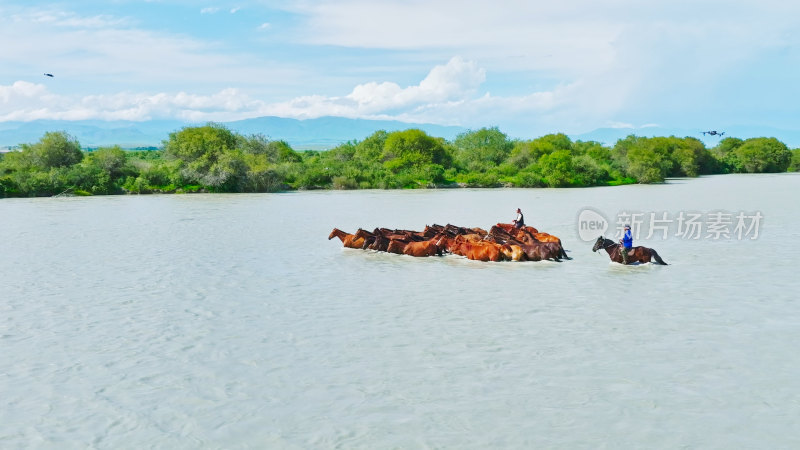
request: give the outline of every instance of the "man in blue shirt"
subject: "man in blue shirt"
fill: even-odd
[[[628,265],[628,253],[632,248],[632,244],[633,240],[630,227],[627,223],[624,227],[623,237],[620,241],[621,248],[620,251],[622,258],[624,264]]]

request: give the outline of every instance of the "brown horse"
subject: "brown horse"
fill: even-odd
[[[637,262],[642,263],[648,263],[654,259],[656,264],[667,265],[654,249],[640,246],[636,246],[629,253],[628,260],[628,264],[632,264]],[[600,235],[591,250],[596,253],[600,248],[605,249],[612,261],[622,264],[623,260],[620,252],[621,246],[613,241]]]
[[[500,250],[507,260],[512,261],[523,261],[528,259],[524,251],[520,245],[510,244],[506,244],[504,245],[500,245]]]
[[[466,238],[461,235],[459,235],[454,238],[442,237],[443,244],[451,253],[466,257],[471,260],[490,261],[501,261],[505,259],[505,255],[501,250],[501,245],[492,242],[475,240]]]
[[[327,239],[330,240],[334,237],[338,237],[342,242],[344,247],[359,249],[361,249],[364,242],[364,238],[357,238],[352,234],[347,233],[337,228],[334,228]]]
[[[514,224],[498,223],[497,226],[503,229],[507,232],[510,232],[515,229],[518,230],[524,230],[528,232],[528,233],[535,234],[539,233],[539,232],[536,228],[529,226],[524,226],[520,228],[516,228]]]
[[[490,230],[489,237],[502,244],[515,244],[521,247],[526,256],[527,260],[533,261],[552,260],[560,262],[562,258],[569,259],[561,243],[557,238],[553,241],[547,242],[541,242],[525,229],[517,229],[511,228],[510,231],[506,231],[506,227],[502,226],[507,224],[498,224]]]
[[[567,255],[559,238],[544,232],[538,232],[535,228],[527,226],[518,229],[511,224],[499,223],[493,227],[490,233],[502,234],[504,233],[522,243],[533,245],[539,242],[557,243],[560,248],[559,255],[559,259],[572,259]]]
[[[441,256],[442,252],[439,243],[441,239],[434,238],[426,241],[416,242],[408,242],[403,250],[403,254],[416,257]]]
[[[398,240],[394,239],[390,239],[388,243],[385,251],[390,253],[403,254],[406,246],[409,245],[407,241]]]

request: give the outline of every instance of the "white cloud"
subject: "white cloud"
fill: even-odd
[[[4,114],[0,112],[0,121],[28,121],[40,119],[77,120],[93,119],[141,121],[162,118],[177,118],[192,121],[215,120],[233,120],[250,116],[263,107],[263,102],[255,100],[232,88],[224,89],[214,94],[208,95],[191,94],[186,92],[149,94],[124,92],[110,95],[93,95],[81,97],[64,96],[52,93],[45,85],[22,81],[18,81],[9,86],[0,86],[0,111],[10,111]]]
[[[618,129],[632,129],[636,127],[632,124],[623,122],[615,122],[611,121],[613,122],[609,122],[608,126],[611,128]]]
[[[390,81],[364,83],[357,85],[347,94],[339,96],[312,95],[300,96],[287,101],[269,103],[230,87],[209,95],[190,94],[186,92],[149,94],[124,92],[115,94],[73,97],[54,94],[45,85],[19,81],[10,86],[0,86],[0,111],[12,111],[0,115],[0,121],[47,119],[78,120],[82,119],[125,120],[137,121],[164,118],[177,118],[192,121],[224,121],[269,115],[298,118],[314,118],[324,116],[337,116],[354,118],[393,119],[409,122],[452,124],[474,127],[513,122],[521,124],[519,129],[530,130],[559,125],[564,118],[580,119],[581,115],[575,113],[573,104],[585,95],[586,86],[580,82],[558,85],[553,89],[520,96],[494,96],[480,89],[486,78],[486,70],[473,61],[454,56],[445,64],[434,66],[418,84],[404,87]]]
[[[229,12],[231,13],[229,14],[234,14],[240,10],[241,10],[241,7],[233,7],[235,8],[231,8]]]
[[[129,25],[129,21],[126,19],[107,15],[81,16],[72,12],[54,9],[32,10],[12,13],[9,17],[11,23],[22,24],[29,23],[41,26],[52,26],[64,28],[85,28],[94,29]]]
[[[202,8],[200,12],[202,14],[213,14],[217,13],[220,9],[221,8],[215,7],[204,7],[206,8]]]
[[[200,95],[183,92],[150,94],[126,92],[108,95],[94,95],[75,97],[54,94],[43,84],[18,81],[9,86],[0,86],[0,110],[9,112],[0,115],[0,121],[16,120],[59,119],[147,120],[156,118],[175,117],[193,120],[225,120],[271,114],[289,117],[305,118],[332,115],[351,117],[411,117],[442,108],[471,101],[485,77],[485,71],[474,62],[455,57],[445,64],[434,67],[418,85],[404,87],[392,82],[369,82],[355,86],[349,94],[341,96],[309,95],[271,104],[255,99],[236,89],[228,88],[211,95]]]
[[[315,95],[298,97],[289,101],[266,106],[267,111],[272,114],[294,117],[316,117],[328,115],[335,115],[349,117],[369,117],[377,115],[385,117],[434,104],[444,104],[468,100],[485,80],[485,71],[472,61],[466,61],[459,57],[454,57],[447,64],[435,66],[419,84],[404,88],[393,82],[369,82],[355,86],[349,94],[342,96],[327,96]]]
[[[261,30],[266,30],[271,28],[272,24],[268,22],[264,22],[257,28]]]
[[[354,101],[359,110],[367,113],[396,108],[405,108],[416,105],[463,99],[475,92],[480,85],[485,81],[485,70],[478,67],[476,63],[471,61],[465,61],[461,58],[455,56],[447,64],[434,67],[426,77],[416,86],[411,86],[404,89],[395,83],[387,82],[380,83],[372,82],[356,86],[344,99]]]

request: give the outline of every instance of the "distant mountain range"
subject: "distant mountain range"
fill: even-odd
[[[379,130],[393,131],[411,128],[418,128],[433,136],[451,139],[467,129],[460,127],[381,120],[352,119],[337,117],[325,117],[301,120],[268,116],[264,117],[221,123],[231,130],[246,135],[260,133],[277,140],[286,140],[294,149],[327,149],[351,140],[361,140]],[[27,122],[0,122],[0,148],[17,146],[22,143],[36,143],[47,131],[65,131],[75,137],[84,148],[117,145],[126,148],[160,146],[170,133],[188,126],[196,126],[204,124],[167,120],[157,120],[144,122],[87,120],[79,121],[38,120]]]
[[[263,117],[222,123],[233,131],[246,135],[260,133],[272,139],[286,140],[294,149],[327,149],[349,140],[361,140],[378,130],[394,131],[417,127],[431,135],[451,140],[467,129],[463,127],[413,123],[385,120],[352,119],[337,117],[326,117],[302,120],[267,116]],[[46,131],[65,131],[76,137],[83,147],[94,147],[119,145],[124,148],[159,147],[169,134],[184,127],[202,125],[174,120],[156,120],[143,122],[86,120],[80,121],[39,120],[28,122],[0,122],[0,149],[14,147],[24,143],[33,143],[39,140]],[[572,140],[595,141],[610,145],[631,134],[639,136],[692,136],[701,140],[709,147],[713,147],[722,139],[718,136],[703,135],[701,129],[686,129],[655,127],[637,128],[601,128],[586,133],[569,135]],[[763,127],[733,126],[717,130],[725,132],[724,138],[730,136],[745,139],[753,137],[775,137],[791,148],[800,148],[800,130],[791,130]],[[533,136],[511,136],[526,139],[538,137]]]

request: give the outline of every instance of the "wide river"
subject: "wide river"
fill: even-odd
[[[800,174],[772,175],[731,175],[672,180],[662,185],[574,189],[526,189],[387,191],[324,191],[271,194],[125,196],[0,200],[0,448],[587,448],[800,448],[800,311],[797,260],[800,253]],[[338,239],[326,240],[333,226],[350,232],[377,227],[420,229],[432,223],[483,227],[511,220],[520,206],[528,224],[560,237],[573,260],[561,262],[481,263],[454,256],[418,258],[342,248]],[[608,218],[612,238],[619,212],[636,212],[674,220],[666,238],[660,230],[647,240],[647,223],[633,222],[641,234],[634,244],[655,248],[669,265],[621,266],[579,236],[579,213],[588,206]],[[691,212],[701,216],[699,239],[680,234],[677,217]],[[706,231],[720,228],[720,216],[731,220],[728,237]],[[749,229],[735,229],[741,214]]]

